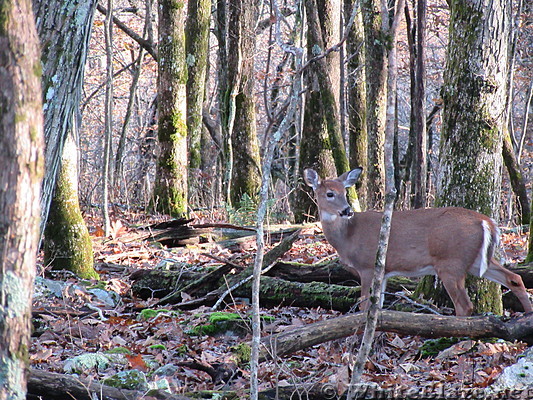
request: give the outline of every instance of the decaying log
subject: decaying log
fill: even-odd
[[[134,400],[150,398],[160,400],[193,400],[189,397],[175,395],[162,391],[157,390],[151,391],[149,393],[133,390],[119,389],[86,379],[78,378],[73,376],[32,369],[31,368],[28,380],[27,400],[63,400],[67,399],[88,400],[92,400],[95,398],[105,400]]]
[[[533,314],[528,314],[521,317],[505,321],[495,316],[458,317],[454,316],[441,316],[384,310],[379,312],[379,316],[377,330],[398,333],[404,335],[416,335],[430,338],[443,337],[460,337],[465,336],[475,339],[481,338],[496,337],[511,341],[518,340],[533,345]],[[281,333],[268,336],[262,339],[260,360],[263,361],[272,357],[286,355],[305,348],[329,341],[344,338],[362,331],[366,320],[366,313],[359,312],[307,325],[304,327]]]
[[[224,285],[215,290],[208,293],[202,298],[198,298],[190,301],[182,302],[176,305],[177,308],[188,309],[200,306],[201,305],[214,305],[220,296],[224,294],[228,286],[233,286],[237,283],[249,277],[252,272],[251,267],[248,267],[235,276],[228,277],[228,285]],[[298,238],[300,231],[299,229],[285,238],[276,246],[266,253],[263,259],[263,268],[268,267],[289,250],[292,246],[292,245]],[[178,295],[173,296],[172,300],[176,300]]]

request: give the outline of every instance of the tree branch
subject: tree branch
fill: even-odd
[[[117,18],[118,17],[113,16],[113,23],[120,29],[136,42],[143,48],[157,61],[158,59],[158,55],[154,45],[152,42],[143,38],[131,29],[125,24]],[[104,15],[107,15],[107,9],[98,3],[97,7],[98,11]]]

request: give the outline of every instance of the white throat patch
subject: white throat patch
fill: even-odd
[[[339,215],[326,212],[321,212],[321,221],[326,222],[333,222],[339,217],[337,216]]]

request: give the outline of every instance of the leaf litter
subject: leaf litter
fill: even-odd
[[[68,273],[55,275],[41,267],[41,275],[37,280],[33,308],[35,330],[32,340],[30,361],[33,368],[62,373],[75,373],[79,376],[102,381],[120,372],[136,370],[146,374],[150,387],[161,387],[163,378],[168,391],[178,394],[207,390],[233,390],[243,394],[248,387],[249,372],[246,365],[238,365],[231,376],[216,380],[214,371],[220,365],[237,365],[234,347],[251,339],[251,330],[239,335],[229,332],[212,335],[194,334],[196,327],[207,322],[210,309],[203,307],[189,311],[174,311],[165,309],[147,318],[141,316],[143,310],[153,308],[158,299],[143,300],[132,296],[130,274],[136,270],[149,269],[166,262],[180,262],[207,267],[218,262],[204,255],[205,249],[192,246],[175,250],[131,239],[135,224],[123,216],[113,223],[113,238],[107,241],[93,233],[97,269],[101,277],[101,282],[83,282]],[[475,341],[464,339],[432,356],[423,356],[420,351],[426,339],[415,336],[401,336],[394,333],[377,333],[373,349],[364,374],[364,381],[377,383],[381,388],[408,391],[417,388],[422,391],[459,390],[489,387],[507,366],[514,364],[527,345],[521,343]],[[348,387],[355,352],[361,338],[357,336],[324,343],[272,361],[263,362],[259,368],[260,390],[291,386],[327,385],[340,394]],[[263,334],[281,332],[342,315],[337,311],[280,306],[262,310],[262,315],[272,317],[264,320]],[[282,260],[313,264],[335,256],[335,252],[314,226],[303,231],[300,238]],[[246,251],[232,252],[215,245],[208,250],[214,255],[238,263],[250,263],[254,258],[253,246],[248,246]],[[505,246],[516,258],[517,248],[523,249],[524,238],[515,232],[516,242],[507,233],[504,240]],[[240,302],[227,307],[224,311],[238,314],[246,326],[250,305]]]

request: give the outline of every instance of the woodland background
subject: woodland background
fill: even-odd
[[[246,356],[236,351],[250,336],[248,292],[224,299],[224,313],[214,313],[209,295],[248,271],[257,250],[252,240],[234,238],[243,226],[255,226],[261,182],[268,175],[267,251],[287,242],[271,275],[292,281],[280,270],[310,267],[311,278],[356,289],[358,283],[335,267],[334,254],[316,225],[308,225],[288,242],[293,222],[316,221],[316,210],[309,192],[302,185],[301,170],[313,166],[323,175],[334,176],[354,166],[364,166],[368,177],[350,198],[363,209],[381,209],[385,191],[385,124],[393,127],[397,208],[455,205],[481,210],[501,221],[505,252],[513,263],[527,258],[527,228],[530,218],[532,68],[532,12],[530,2],[405,2],[395,43],[388,24],[397,3],[382,11],[380,2],[341,2],[165,1],[33,1],[33,8],[41,50],[45,153],[41,219],[42,249],[37,264],[36,294],[33,300],[34,334],[29,345],[32,369],[29,390],[31,398],[59,398],[82,383],[79,395],[96,380],[133,391],[122,393],[132,399],[150,387],[166,390],[176,396],[216,389],[215,397],[239,398],[245,395],[250,377]],[[429,349],[434,343],[415,335],[384,333],[377,338],[364,379],[401,394],[410,389],[449,397],[461,393],[481,395],[527,346],[523,342],[458,340],[445,353]],[[359,338],[335,339],[259,365],[260,389],[268,396],[312,398],[338,398],[348,386],[352,352]],[[282,286],[280,280],[264,283],[262,318],[264,332],[278,333],[339,315],[356,303],[356,294],[347,295],[349,305],[334,304],[338,294],[322,287],[326,300],[303,296],[307,290],[289,286],[280,298],[267,293]],[[73,382],[46,375],[43,371],[75,375]],[[173,292],[175,306],[165,308],[159,299]],[[390,296],[387,306],[405,306],[406,298]],[[393,78],[398,87],[387,101],[385,86]],[[411,295],[414,285],[402,281],[394,287]],[[446,306],[430,304],[421,309],[446,310]],[[315,278],[325,262],[326,274]],[[472,284],[472,290],[481,292],[481,284]],[[386,60],[394,47],[398,56]],[[501,311],[501,303],[488,306]]]

